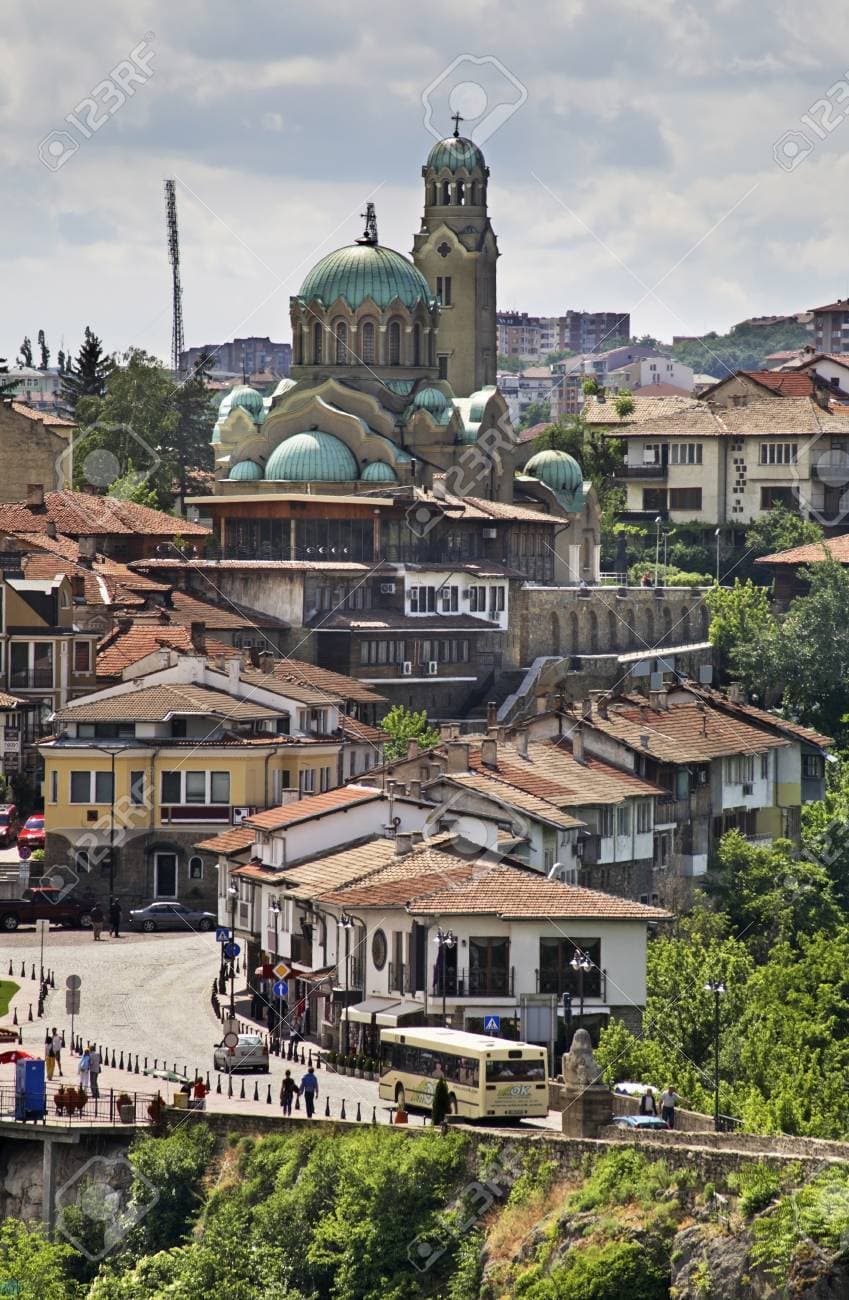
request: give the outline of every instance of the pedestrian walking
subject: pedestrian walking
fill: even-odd
[[[61,1063],[62,1037],[54,1026],[51,1035],[51,1040],[55,1065],[61,1078],[63,1074]]]
[[[667,1124],[670,1129],[674,1129],[675,1107],[681,1099],[669,1083],[661,1096],[661,1117]]]
[[[640,1099],[639,1108],[639,1113],[642,1115],[657,1116],[657,1102],[653,1091],[651,1087],[647,1087]]]
[[[90,1076],[90,1055],[89,1046],[87,1046],[80,1057],[78,1065],[78,1070],[81,1088],[88,1093],[91,1085]]]
[[[120,925],[122,917],[122,911],[120,903],[117,898],[112,898],[109,909],[109,914],[111,925],[111,931],[112,937],[120,937]]]
[[[99,1074],[102,1068],[102,1060],[100,1052],[96,1047],[89,1047],[91,1088],[91,1094],[93,1098],[98,1099],[100,1095],[99,1092]]]
[[[104,914],[102,909],[99,904],[95,903],[91,910],[90,914],[92,922],[93,936],[93,941],[100,941],[104,922]]]
[[[287,1069],[281,1085],[281,1102],[284,1116],[291,1116],[294,1097],[299,1090],[294,1080],[291,1076],[291,1071]]]
[[[48,1081],[52,1081],[56,1066],[56,1061],[52,1043],[52,1038],[48,1038],[45,1049],[46,1074]]]
[[[311,1066],[305,1073],[302,1078],[300,1088],[300,1093],[304,1097],[307,1119],[313,1118],[315,1102],[318,1094],[319,1087],[317,1078]]]

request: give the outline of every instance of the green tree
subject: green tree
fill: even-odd
[[[582,381],[582,391],[586,397],[598,395],[600,386],[597,379],[593,376],[589,376]]]
[[[65,362],[66,358],[64,350],[60,348],[57,354],[57,368],[60,375],[64,374],[65,368]]]
[[[585,479],[592,481],[598,495],[602,511],[616,509],[621,503],[622,491],[614,486],[614,480],[622,466],[622,441],[607,436],[599,430],[588,425],[580,414],[572,417],[566,417],[542,430],[534,441],[534,451],[552,449],[565,451],[576,459],[581,467]]]
[[[48,368],[50,356],[50,351],[46,344],[45,333],[43,329],[39,329],[37,339],[40,354],[39,369],[45,372]]]
[[[175,467],[181,496],[185,496],[187,491],[187,474],[193,470],[212,469],[214,462],[210,440],[209,376],[215,361],[210,353],[203,353],[188,376],[174,391],[174,398],[178,419],[171,445],[165,449]]]
[[[784,705],[807,724],[834,736],[845,734],[849,720],[849,641],[846,636],[846,612],[849,607],[849,572],[839,563],[829,558],[800,572],[800,577],[810,583],[808,594],[795,600],[781,626],[779,666],[785,681]]]
[[[779,697],[783,678],[782,674],[778,624],[770,610],[768,594],[765,588],[748,581],[735,580],[733,587],[714,586],[705,597],[711,616],[709,638],[720,654],[723,670],[741,681],[749,691],[757,690],[766,696],[768,702]]]
[[[551,405],[549,401],[539,400],[530,402],[520,419],[518,429],[523,430],[551,419]]]
[[[527,366],[527,361],[519,357],[510,356],[502,354],[497,355],[497,369],[513,373],[521,373]]]
[[[735,563],[734,574],[742,579],[749,577],[760,584],[771,585],[773,575],[769,570],[754,562],[760,557],[819,541],[823,536],[823,530],[816,522],[803,519],[799,514],[783,506],[777,506],[753,520],[746,530],[745,543],[742,559]]]
[[[0,357],[0,399],[13,395],[19,386],[19,380],[15,379],[8,381],[3,381],[2,376],[9,374],[8,367],[6,358]]]
[[[431,1109],[431,1115],[433,1126],[441,1126],[450,1113],[450,1101],[448,1085],[445,1079],[440,1077],[435,1083]]]
[[[33,354],[31,341],[28,336],[24,336],[19,353],[20,361],[23,366],[32,367],[33,361]]]
[[[390,738],[385,747],[385,756],[387,761],[406,756],[410,740],[417,740],[420,750],[431,748],[439,742],[439,731],[428,724],[426,712],[409,710],[405,705],[397,704],[390,709],[380,723],[380,727]]]
[[[623,389],[615,396],[613,404],[616,412],[620,419],[624,419],[629,415],[633,413],[635,409],[635,404],[634,399],[629,390]]]
[[[82,1300],[85,1291],[76,1284],[70,1269],[76,1255],[68,1244],[48,1241],[41,1227],[28,1224],[7,1218],[0,1226],[0,1294],[17,1295],[22,1300]]]
[[[66,361],[61,390],[63,400],[71,411],[76,414],[78,403],[84,398],[101,398],[105,394],[108,379],[115,369],[114,360],[104,354],[101,339],[86,325],[84,339],[74,364],[68,356]]]

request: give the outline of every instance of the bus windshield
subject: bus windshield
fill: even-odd
[[[486,1063],[486,1077],[488,1082],[493,1082],[531,1080],[545,1080],[545,1061],[540,1058],[526,1058],[524,1059],[496,1060],[489,1059]]]

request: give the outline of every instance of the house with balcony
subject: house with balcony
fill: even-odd
[[[345,735],[341,702],[314,688],[270,678],[267,683],[244,671],[241,657],[215,661],[165,648],[127,668],[120,683],[70,701],[53,715],[53,735],[39,745],[43,761],[47,863],[102,897],[117,893],[126,907],[155,899],[194,901],[207,908],[217,905],[217,884],[209,855],[195,853],[195,843],[211,829],[234,827],[259,810],[334,788],[341,781],[345,748],[374,751],[371,741]]]

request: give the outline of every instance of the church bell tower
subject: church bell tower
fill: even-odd
[[[496,265],[498,249],[487,211],[487,187],[489,172],[480,148],[459,133],[460,114],[456,114],[454,134],[435,144],[422,171],[425,189],[424,212],[420,231],[414,238],[413,259],[441,306],[436,351],[440,378],[447,379],[457,397],[465,397],[496,382],[497,339],[496,318]]]

